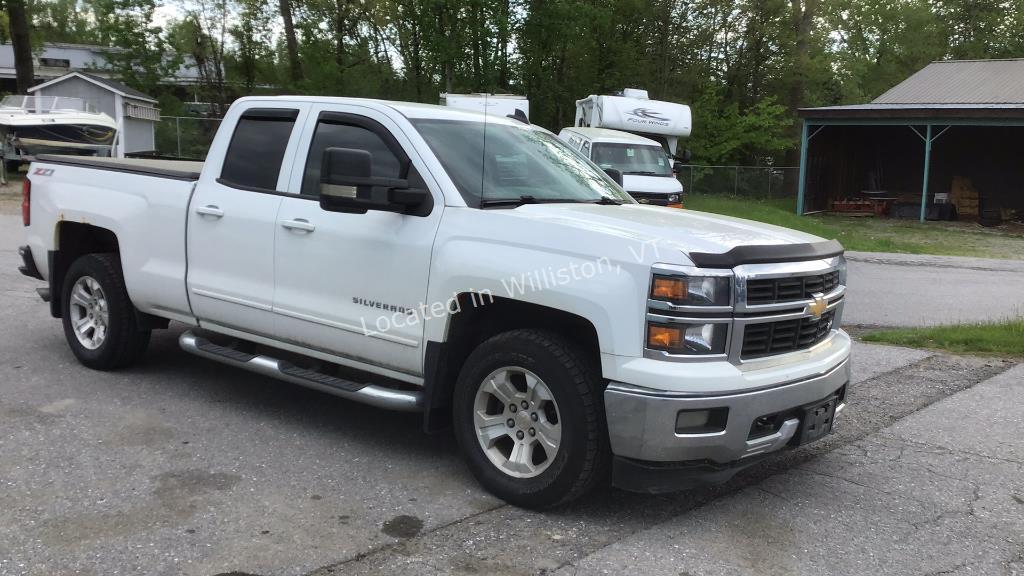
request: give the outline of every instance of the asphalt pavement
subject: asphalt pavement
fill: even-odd
[[[877,575],[887,574],[974,575],[1024,574],[1024,443],[1019,441],[1024,430],[1024,364],[909,416],[877,432],[694,511],[635,534],[556,572],[560,576],[580,574],[642,574],[650,576],[758,574]]]
[[[868,326],[899,327],[1003,320],[1024,315],[1024,260],[1001,260],[965,257],[848,252],[848,293],[843,318],[845,324]]]
[[[89,575],[522,574],[926,574],[930,573],[1013,574],[1022,572],[1024,497],[1021,469],[1024,458],[1024,374],[1009,363],[857,343],[850,405],[830,438],[760,463],[724,486],[656,497],[603,489],[582,503],[552,512],[530,512],[507,506],[480,489],[459,460],[451,434],[423,435],[418,416],[385,412],[232,369],[181,352],[175,343],[180,327],[157,333],[145,361],[129,370],[103,374],[80,367],[67,349],[60,327],[34,293],[37,283],[16,273],[19,227],[15,217],[0,216],[0,292],[8,303],[0,309],[0,575]]]

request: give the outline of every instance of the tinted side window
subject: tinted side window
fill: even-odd
[[[226,154],[220,178],[227,184],[272,191],[276,190],[278,177],[286,147],[298,113],[298,110],[269,109],[246,112],[238,121]]]
[[[346,148],[369,151],[372,157],[371,175],[375,177],[401,178],[402,163],[396,155],[378,135],[369,129],[354,125],[324,121],[320,121],[317,126],[311,144],[305,167],[301,190],[302,195],[319,196],[320,175],[324,150],[328,148]]]

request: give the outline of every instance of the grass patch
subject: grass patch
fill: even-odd
[[[1024,318],[1004,322],[950,325],[922,328],[883,330],[868,333],[861,337],[864,341],[920,348],[943,350],[955,353],[990,355],[1018,358],[1024,358]]]
[[[758,200],[721,196],[694,194],[686,197],[686,207],[690,209],[744,218],[795,229],[829,239],[838,239],[848,251],[887,252],[1017,259],[1024,258],[1024,227],[1017,225],[1006,225],[996,228],[984,228],[972,222],[926,222],[870,217],[854,217],[826,214],[799,216],[795,214],[795,199]]]

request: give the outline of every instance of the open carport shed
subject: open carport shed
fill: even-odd
[[[951,211],[929,210],[936,199],[955,205],[960,218],[994,217],[1015,210],[1024,212],[1024,59],[949,61],[934,62],[868,104],[800,109],[799,114],[803,121],[797,213],[830,210],[852,197],[886,201],[898,213],[906,213],[907,204],[913,200],[915,214],[923,222],[928,214],[947,214]]]

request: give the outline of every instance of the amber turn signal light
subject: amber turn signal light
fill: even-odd
[[[688,293],[688,289],[686,280],[678,277],[665,277],[655,276],[653,281],[652,290],[652,298],[673,301],[682,301],[686,300]]]
[[[682,329],[674,327],[661,325],[649,324],[647,338],[648,347],[654,349],[660,349],[664,350],[668,349],[679,348],[682,341]]]

